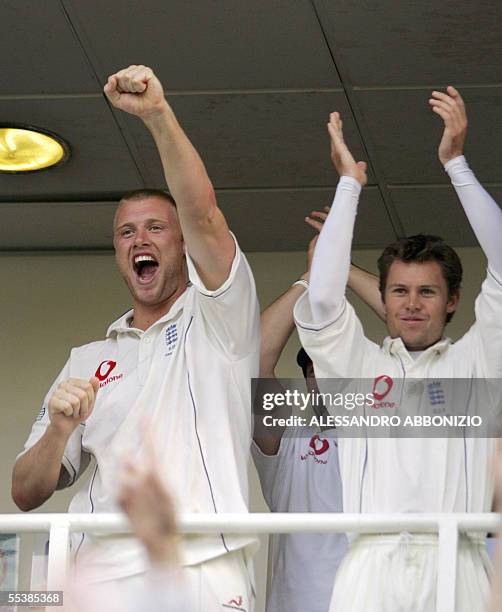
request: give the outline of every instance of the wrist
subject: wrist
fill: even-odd
[[[77,426],[78,422],[73,423],[73,420],[62,424],[56,423],[51,420],[46,430],[46,434],[50,437],[55,441],[62,443],[66,446],[66,443]]]
[[[344,174],[340,176],[338,185],[345,189],[350,189],[359,194],[364,186],[362,182],[357,178],[348,174]]]
[[[303,287],[304,289],[308,289],[309,285],[308,279],[301,277],[296,281],[292,284],[292,287],[299,286]]]
[[[453,155],[449,156],[443,160],[441,160],[445,169],[448,173],[448,169],[452,167],[456,162],[462,162],[467,163],[467,161],[464,156],[462,152],[457,155]]]
[[[463,156],[463,152],[464,151],[460,150],[459,151],[451,152],[447,155],[443,155],[439,156],[440,160],[444,167],[449,162],[459,157]]]
[[[140,117],[148,129],[153,130],[159,125],[163,125],[174,118],[174,113],[165,98],[150,110],[141,115]]]

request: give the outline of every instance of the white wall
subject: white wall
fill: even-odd
[[[66,360],[70,347],[103,337],[108,324],[129,307],[128,293],[115,268],[113,256],[109,254],[64,253],[60,254],[12,254],[0,256],[0,276],[3,280],[0,302],[0,341],[2,360],[0,379],[2,398],[0,425],[0,513],[18,512],[10,497],[11,468],[16,454],[20,452],[47,390]],[[265,307],[289,286],[304,271],[305,259],[303,253],[252,253],[249,258],[255,274],[261,305]],[[446,331],[455,339],[472,322],[472,304],[484,275],[484,258],[478,249],[459,250],[465,269],[464,293],[459,312]],[[279,376],[299,376],[295,360],[298,343],[295,335],[288,344],[278,369]],[[368,309],[355,302],[368,336],[378,341],[385,335],[385,328]],[[39,511],[65,511],[74,490],[56,493]],[[354,262],[374,272],[377,253],[372,251],[354,252]],[[264,512],[265,506],[255,474],[252,474],[251,510]],[[266,544],[256,560],[260,594],[264,592]]]

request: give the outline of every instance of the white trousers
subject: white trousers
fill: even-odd
[[[252,561],[246,558],[245,551],[238,550],[200,564],[183,568],[187,589],[191,596],[193,604],[193,612],[229,612],[233,610],[237,612],[254,612],[255,598],[255,588]]]
[[[436,612],[438,535],[414,535],[404,533],[384,535],[363,535],[354,540],[338,570],[330,606],[330,612]],[[484,540],[459,537],[456,588],[456,612],[485,612],[490,590],[489,578],[490,564],[486,551]]]
[[[181,568],[164,570],[160,568],[151,571],[113,580],[94,582],[92,576],[92,567],[88,571],[88,575],[80,575],[65,591],[65,603],[64,612],[230,612],[254,612],[255,591],[252,561],[246,557],[246,551],[238,550],[196,565]]]

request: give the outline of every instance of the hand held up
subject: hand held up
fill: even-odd
[[[438,149],[438,155],[441,162],[444,166],[450,160],[462,155],[468,126],[467,116],[464,102],[458,91],[453,86],[447,86],[447,93],[433,91],[429,100],[432,110],[442,118],[444,123],[444,131]]]
[[[367,176],[366,174],[367,166],[366,162],[361,161],[357,162],[354,159],[343,138],[343,125],[338,112],[334,112],[330,114],[330,120],[327,126],[331,141],[331,158],[334,166],[340,176],[348,176],[356,179],[363,187],[367,182]]]
[[[163,88],[159,80],[150,68],[142,65],[132,65],[110,76],[104,88],[104,92],[111,104],[116,108],[145,120],[161,114],[169,108],[164,96]]]

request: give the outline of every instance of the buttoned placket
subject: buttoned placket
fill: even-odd
[[[139,337],[138,358],[138,373],[140,385],[143,386],[148,378],[158,338],[162,328],[162,324],[157,323],[145,331],[140,333]]]

